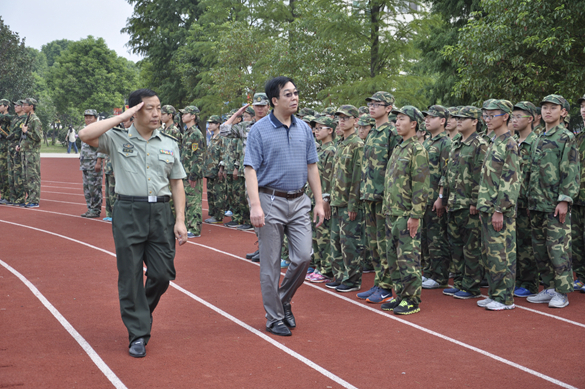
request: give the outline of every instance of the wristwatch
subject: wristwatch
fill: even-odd
[[[439,194],[439,198],[442,199],[443,199],[443,194]]]

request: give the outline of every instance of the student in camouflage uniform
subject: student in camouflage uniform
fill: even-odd
[[[532,236],[528,206],[528,199],[527,195],[532,159],[531,152],[539,136],[532,131],[536,106],[530,102],[522,100],[513,107],[511,122],[518,143],[519,165],[520,193],[518,199],[518,206],[516,218],[516,255],[517,259],[516,270],[516,284],[513,296],[525,298],[538,292],[538,271],[532,248]]]
[[[539,105],[537,108],[536,106],[535,120],[534,124],[535,122],[533,133],[534,131],[537,136],[540,136],[544,130],[544,125],[542,121],[541,108]]]
[[[447,285],[449,277],[449,266],[451,258],[447,234],[447,217],[443,203],[443,192],[439,185],[446,175],[446,169],[452,142],[445,130],[445,124],[451,118],[448,109],[440,105],[432,105],[428,110],[423,112],[427,129],[431,135],[423,144],[428,154],[430,175],[429,179],[430,185],[425,212],[422,225],[421,238],[421,261],[423,270],[422,289],[434,289]]]
[[[22,131],[24,135],[19,147],[22,157],[23,165],[23,169],[25,177],[25,185],[27,197],[25,207],[28,208],[39,207],[41,186],[40,167],[40,152],[42,137],[42,123],[34,111],[37,104],[36,100],[32,98],[26,98],[22,107],[27,117],[23,126]]]
[[[185,223],[188,230],[188,237],[193,238],[201,236],[202,212],[202,193],[203,167],[205,148],[205,138],[196,124],[200,110],[195,106],[188,106],[179,111],[182,113],[182,121],[187,125],[187,129],[184,134],[182,143],[181,156],[182,164],[188,176],[182,180],[185,190],[186,199],[185,218]]]
[[[239,139],[237,138],[229,131],[222,134],[220,125],[220,135],[222,136],[225,149],[222,162],[224,167],[224,173],[226,177],[226,207],[231,213],[232,220],[224,224],[226,227],[235,228],[239,227],[242,223],[242,216],[237,214],[238,194],[236,190],[238,175],[238,171],[234,168],[234,164],[237,158],[237,147]],[[242,116],[233,116],[239,110],[233,109],[228,113],[227,117],[233,120],[233,125],[241,122]],[[226,128],[224,125],[224,131]]]
[[[15,102],[14,101],[15,115],[11,117],[10,126],[11,132],[8,138],[9,142],[8,146],[9,154],[8,165],[9,175],[10,197],[9,205],[15,205],[24,206],[26,193],[21,153],[16,149],[20,144],[22,133],[22,127],[26,118],[24,111],[22,110],[23,100],[19,100]]]
[[[333,164],[336,151],[333,140],[335,133],[336,124],[334,120],[326,116],[323,116],[315,119],[315,135],[317,140],[321,142],[317,150],[319,160],[317,164],[318,167],[324,203],[325,217],[323,224],[315,229],[315,233],[313,239],[313,259],[315,266],[315,271],[310,274],[309,281],[316,283],[328,282],[333,278],[331,244],[330,245],[331,213],[331,184],[333,172]]]
[[[482,227],[482,245],[484,262],[489,286],[488,298],[478,302],[478,306],[495,311],[506,310],[515,308],[513,296],[516,276],[516,226],[515,222],[517,201],[520,189],[518,150],[518,145],[512,134],[508,129],[508,124],[513,107],[512,103],[507,100],[496,100],[487,105],[484,112],[488,129],[493,135],[493,140],[487,151],[482,168],[477,208],[480,213],[480,220]]]
[[[389,160],[385,174],[385,188],[383,209],[386,216],[386,230],[388,273],[398,272],[399,278],[398,285],[395,289],[397,297],[381,305],[383,310],[393,310],[395,314],[407,315],[419,312],[421,300],[421,285],[422,281],[420,256],[421,236],[420,224],[426,208],[430,174],[429,167],[428,154],[424,147],[417,141],[416,132],[423,121],[423,115],[416,107],[406,105],[400,109],[395,109],[391,112],[397,115],[396,130],[403,140],[394,150]]]
[[[549,307],[562,308],[569,304],[567,293],[573,291],[573,277],[570,254],[571,240],[571,215],[569,207],[579,194],[579,154],[574,137],[564,126],[562,120],[563,96],[553,94],[545,97],[541,103],[542,114],[546,127],[532,151],[532,163],[528,197],[532,231],[532,241],[534,253],[544,288],[539,294],[526,298],[530,303],[548,303]]]
[[[445,127],[445,131],[446,129],[448,135],[452,142],[454,142],[455,138],[458,134],[458,123],[457,118],[453,115],[455,115],[459,112],[459,108],[457,107],[449,107],[448,110],[450,115],[448,120],[446,122]]]
[[[331,243],[332,267],[334,279],[325,286],[340,292],[346,292],[355,291],[361,289],[362,267],[364,251],[362,240],[362,225],[361,220],[363,216],[360,208],[359,199],[361,175],[361,166],[363,158],[363,143],[355,132],[355,123],[359,114],[357,107],[350,105],[343,105],[335,112],[339,120],[338,128],[343,129],[344,139],[337,147],[334,160],[333,175],[331,185]]]
[[[574,282],[574,290],[580,290],[585,294],[585,130],[576,135],[576,144],[578,148],[581,162],[580,171],[580,184],[579,195],[574,201],[571,214],[572,244],[572,263],[576,278]],[[577,100],[580,107],[580,113],[585,126],[585,95]]]
[[[484,267],[482,263],[481,244],[481,229],[478,212],[476,207],[482,166],[488,144],[476,130],[481,117],[481,109],[471,106],[462,107],[454,116],[457,118],[459,135],[455,137],[450,151],[445,180],[439,184],[443,189],[444,197],[447,198],[448,218],[448,230],[452,256],[453,267],[455,271],[453,288],[444,289],[443,294],[463,299],[480,296],[480,283],[484,276]]]
[[[335,117],[336,107],[328,107],[323,110],[322,115],[323,115],[335,120]]]
[[[212,135],[205,153],[204,160],[204,175],[207,180],[207,192],[208,212],[209,218],[205,220],[205,223],[212,224],[221,224],[224,216],[226,197],[226,189],[225,184],[224,169],[221,164],[223,151],[224,147],[223,142],[224,138],[219,136],[219,127],[221,123],[221,118],[217,115],[212,115],[207,121]]]
[[[9,113],[10,101],[6,99],[2,99],[0,102],[0,204],[8,204],[10,199],[9,171],[8,167],[9,151],[8,153],[9,141],[7,138],[10,134],[10,122],[12,117]]]
[[[164,105],[161,109],[161,120],[163,124],[163,128],[162,132],[175,138],[180,149],[182,142],[183,134],[180,130],[175,124],[173,119],[176,114],[176,109],[171,105]]]
[[[80,169],[83,174],[83,184],[85,197],[88,209],[88,211],[80,216],[90,218],[96,218],[100,216],[102,204],[102,161],[107,155],[98,152],[97,148],[90,146],[82,141],[80,155]],[[86,126],[97,121],[98,115],[97,111],[93,109],[89,109],[84,112],[84,118]]]
[[[357,298],[364,299],[370,303],[383,303],[392,298],[392,272],[385,279],[382,275],[387,274],[388,262],[386,258],[386,233],[385,216],[382,210],[385,186],[384,179],[388,162],[394,149],[401,141],[401,137],[396,133],[396,129],[389,123],[388,114],[392,111],[395,100],[393,95],[384,91],[379,91],[366,99],[370,115],[375,121],[375,127],[370,132],[363,148],[364,157],[362,163],[360,190],[360,198],[365,209],[365,246],[370,252],[375,273],[374,285],[367,291],[357,294]],[[398,279],[398,274],[393,275]]]

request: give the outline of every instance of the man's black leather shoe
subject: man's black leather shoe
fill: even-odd
[[[275,335],[282,336],[291,336],[292,334],[288,327],[281,321],[277,321],[270,326],[266,328],[267,331]]]
[[[254,255],[251,259],[252,262],[260,262],[260,254],[258,253]]]
[[[283,323],[286,325],[290,328],[294,328],[296,327],[296,323],[295,318],[292,312],[291,306],[290,302],[289,304],[283,304],[284,314],[285,318],[284,316]]]
[[[259,250],[257,250],[253,253],[250,253],[246,254],[246,259],[252,259],[254,256],[259,255]]]
[[[144,340],[143,338],[140,338],[130,344],[129,352],[130,356],[137,358],[141,358],[146,356]]]

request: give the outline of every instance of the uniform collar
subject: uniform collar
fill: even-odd
[[[418,142],[416,135],[414,135],[406,140],[402,140],[402,141],[398,146],[402,148],[406,147],[407,146],[411,143]]]
[[[481,135],[476,131],[472,133],[467,139],[463,141],[461,137],[460,143],[468,145],[470,145],[472,141],[479,137]]]
[[[521,144],[526,143],[526,144],[530,144],[538,137],[536,133],[533,130],[526,138],[526,139],[519,143]]]
[[[433,143],[434,142],[448,136],[447,133],[447,131],[442,131],[442,132],[437,135],[438,136],[432,137],[432,135],[430,139]]]
[[[372,129],[378,132],[379,132],[383,131],[387,129],[391,129],[392,127],[391,123],[389,121],[384,123],[378,127],[374,126]]]
[[[275,129],[281,127],[285,127],[286,129],[286,126],[277,119],[272,110],[269,115],[269,119],[271,123],[274,127]],[[296,115],[291,115],[291,124],[289,128],[296,126],[297,120],[298,119],[294,116]]]
[[[144,139],[140,134],[135,127],[133,122],[133,124],[128,128],[128,137],[134,139],[144,140]],[[150,138],[151,139],[155,137],[156,137],[161,140],[161,137],[159,129],[155,129],[152,134]]]
[[[551,130],[547,131],[546,132],[546,127],[543,128],[545,129],[542,134],[544,136],[548,136],[552,135],[558,131],[558,130],[565,129],[564,125],[561,122],[560,124],[552,128]]]

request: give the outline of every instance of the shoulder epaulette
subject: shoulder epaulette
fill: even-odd
[[[112,130],[123,132],[127,132],[127,129],[126,129],[122,127],[113,127]]]
[[[176,142],[178,142],[178,139],[168,134],[161,131],[160,134],[173,140]]]

